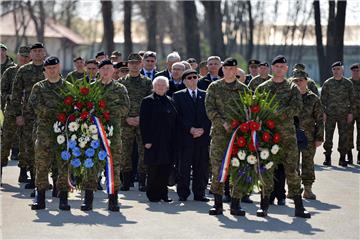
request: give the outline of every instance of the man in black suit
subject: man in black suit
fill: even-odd
[[[221,60],[219,56],[209,56],[207,60],[207,65],[208,71],[207,75],[198,80],[198,88],[202,90],[206,91],[211,82],[220,79],[219,72],[220,67],[221,69]]]
[[[174,63],[182,61],[181,60],[180,56],[177,51],[176,53],[175,51],[171,53],[167,56],[166,66],[167,64],[167,69],[164,70],[159,72],[155,75],[155,77],[162,76],[164,76],[168,78],[170,82],[172,75],[171,77],[172,66]]]
[[[148,51],[144,53],[142,63],[143,61],[143,68],[142,68],[140,73],[145,76],[152,80],[154,79],[157,72],[156,69],[157,58],[156,57],[156,52]]]
[[[246,75],[245,85],[248,85],[253,78],[258,75],[258,72],[260,61],[255,59],[252,59],[248,61],[248,67],[249,73],[250,74]]]
[[[172,97],[174,93],[185,88],[185,86],[182,80],[182,75],[185,70],[185,66],[184,64],[180,62],[177,62],[172,65],[171,76],[171,77],[169,80],[169,90],[167,91],[167,95],[171,97]]]
[[[206,202],[210,200],[205,197],[205,190],[207,185],[209,165],[209,155],[210,131],[211,123],[206,114],[205,105],[205,98],[206,92],[197,88],[198,77],[197,72],[193,69],[185,70],[182,76],[182,79],[187,88],[173,94],[173,98],[178,112],[181,125],[179,134],[180,160],[178,164],[179,166],[179,179],[177,185],[177,191],[180,201],[186,201],[190,194],[189,185],[190,187],[190,173],[192,168],[192,191],[194,195],[194,200]]]

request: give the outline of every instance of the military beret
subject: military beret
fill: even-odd
[[[196,59],[194,58],[190,58],[186,60],[188,63],[197,63]]]
[[[30,52],[30,47],[26,46],[20,46],[18,50],[18,54],[22,56],[26,56],[25,57],[29,56]]]
[[[93,64],[98,65],[98,61],[97,63],[96,59],[90,59],[85,62],[86,66],[88,64]]]
[[[259,65],[260,63],[260,61],[255,59],[251,59],[248,61],[248,65],[254,65],[252,64]]]
[[[46,58],[43,65],[44,65],[44,67],[46,66],[55,65],[60,63],[60,61],[57,57],[53,56],[50,56]]]
[[[152,57],[156,58],[156,52],[150,51],[146,51],[143,55],[143,57],[144,59],[148,57]],[[141,56],[140,53],[139,55]]]
[[[73,59],[73,62],[75,62],[79,60],[85,60],[80,56],[76,57]]]
[[[271,64],[274,65],[278,63],[287,63],[287,58],[286,60],[285,56],[281,55],[276,56],[274,59],[273,59]]]
[[[123,55],[121,53],[117,51],[113,51],[110,57],[111,58],[121,57]]]
[[[338,62],[334,62],[331,66],[332,68],[335,67],[339,66],[343,66],[342,62],[340,61],[336,61]]]
[[[226,66],[237,66],[237,60],[231,57],[226,59],[225,59],[223,64],[224,68]]]
[[[260,66],[264,66],[269,67],[269,64],[266,62],[262,62],[258,65]]]
[[[127,67],[127,62],[116,62],[118,63],[113,63],[114,68],[119,69],[123,68],[127,68],[128,66]]]
[[[131,53],[128,57],[128,62],[133,61],[141,61],[142,59],[143,58],[139,55],[141,54],[135,53]]]
[[[97,52],[95,58],[99,57],[100,56],[104,56],[105,54],[105,52],[103,51],[99,51],[101,52]]]
[[[293,79],[302,78],[307,79],[308,75],[304,70],[296,69],[295,70],[294,69],[292,73],[292,77]]]
[[[293,68],[294,69],[305,70],[305,68],[306,68],[304,64],[300,63],[296,63]]]
[[[6,50],[7,50],[7,48],[5,44],[1,43],[0,44],[0,48]]]
[[[98,66],[99,69],[104,66],[107,65],[113,65],[113,64],[109,59],[105,59],[101,61]]]
[[[197,75],[198,73],[197,74],[196,70],[192,69],[187,69],[189,70],[185,70],[182,75],[182,80],[183,80],[189,75],[193,74]]]
[[[355,63],[350,66],[350,70],[359,69],[360,67],[360,63]]]
[[[30,49],[32,50],[33,49],[44,48],[44,47],[43,43],[39,42],[38,42],[34,44],[33,44]]]

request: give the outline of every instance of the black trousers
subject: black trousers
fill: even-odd
[[[283,164],[279,164],[277,168],[274,173],[274,189],[272,193],[271,192],[270,200],[274,200],[276,197],[279,201],[279,199],[284,199],[286,198],[285,183],[286,175],[285,177],[285,172]]]
[[[160,200],[168,197],[168,191],[167,186],[169,175],[170,175],[171,165],[148,165],[148,178],[146,195],[150,201],[160,201]]]
[[[191,193],[189,187],[190,189],[190,181],[191,169],[192,171],[192,191],[195,197],[205,197],[205,190],[207,186],[209,173],[209,146],[205,145],[199,145],[195,143],[193,146],[186,147],[182,148],[178,169],[179,171],[179,176],[177,186],[177,193],[180,198],[188,198]]]

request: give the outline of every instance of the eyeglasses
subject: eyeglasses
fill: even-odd
[[[190,76],[185,78],[188,80],[193,80],[191,79],[195,80],[199,78],[196,76]]]
[[[191,64],[192,63],[196,63],[196,60],[188,60],[187,62]]]
[[[241,78],[241,75],[236,75],[236,78]]]

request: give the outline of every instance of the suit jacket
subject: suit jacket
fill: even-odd
[[[156,77],[160,76],[164,76],[168,78],[170,80],[171,80],[170,73],[167,68],[166,70],[165,68],[165,70],[159,72],[154,76]]]
[[[197,87],[202,90],[206,91],[208,87],[214,80],[211,79],[210,73],[207,74],[207,75],[199,79]],[[217,78],[220,79],[220,77]]]
[[[174,93],[180,90],[182,90],[186,88],[186,87],[182,81],[181,82],[180,84],[175,84],[173,80],[170,80],[169,83],[169,89],[166,94],[171,97],[172,97]]]
[[[192,146],[196,140],[200,145],[210,145],[210,135],[211,121],[208,119],[205,108],[205,100],[206,92],[202,90],[198,89],[197,92],[197,98],[196,102],[194,102],[188,90],[189,89],[184,89],[174,93],[173,97],[176,109],[177,109],[181,126],[179,129],[179,141],[180,146]],[[191,127],[200,128],[204,128],[204,134],[198,138],[194,138],[190,132]]]
[[[152,77],[151,75],[150,79],[153,80],[158,72],[158,70],[157,72],[154,68],[152,71]],[[145,74],[144,68],[142,68],[140,72],[140,73],[146,77],[150,78]]]

